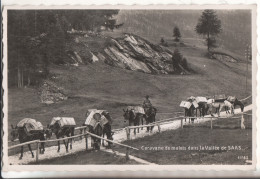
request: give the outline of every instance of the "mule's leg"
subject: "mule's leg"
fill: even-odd
[[[66,140],[63,140],[66,150],[67,153],[68,151],[69,139],[67,143]]]
[[[20,161],[23,157],[23,146],[21,146],[21,150],[20,159],[19,157]]]
[[[32,145],[28,144],[28,147],[32,155],[32,158],[34,158],[34,153],[32,151],[31,146]]]
[[[143,116],[141,118],[142,126],[143,126]],[[142,131],[143,129],[143,127],[141,129]]]
[[[104,146],[104,140],[103,138],[102,141],[102,145],[104,148],[105,144]],[[102,135],[102,136],[104,139],[105,134],[104,132]]]
[[[39,153],[42,154],[42,145],[40,145],[39,148]]]
[[[149,123],[147,118],[146,121],[146,125],[150,124]],[[145,132],[149,132],[149,129],[151,128],[147,127],[147,131]]]
[[[136,127],[134,130],[134,135],[136,135]],[[134,126],[136,126],[135,124]]]
[[[141,125],[140,124],[140,120],[139,122],[140,118],[138,118],[137,126]],[[137,132],[139,133],[139,127]]]
[[[155,118],[153,117],[152,123],[155,123]],[[155,126],[151,126],[151,133],[152,131],[154,127]]]
[[[101,139],[98,139],[98,150],[100,150],[101,143]]]
[[[72,143],[73,139],[69,139],[70,141],[70,149],[72,149]]]
[[[58,141],[58,148],[57,152],[60,152],[60,141]],[[59,139],[59,137],[56,138]]]
[[[83,134],[83,129],[80,129],[80,134]],[[83,136],[80,136],[80,140],[82,140]]]
[[[45,144],[43,143],[41,143],[42,150],[42,154],[44,154],[45,150]]]

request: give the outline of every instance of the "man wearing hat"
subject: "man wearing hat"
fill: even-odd
[[[149,99],[149,95],[146,95],[145,99],[146,98],[143,103],[143,107],[145,112],[145,114],[147,110],[152,107],[152,105]]]

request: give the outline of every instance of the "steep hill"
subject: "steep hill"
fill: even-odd
[[[202,37],[198,36],[194,30],[200,16],[202,12],[202,10],[159,10],[121,10],[117,16],[119,22],[124,22],[124,24],[121,28],[116,31],[121,32],[125,32],[134,33],[152,41],[155,43],[159,43],[161,37],[172,37],[174,27],[178,26],[181,32],[183,38],[197,38],[202,39]],[[217,41],[221,48],[226,48],[236,53],[244,56],[245,46],[251,43],[251,12],[247,10],[217,10],[217,15],[221,21],[222,27],[222,32],[217,39]]]

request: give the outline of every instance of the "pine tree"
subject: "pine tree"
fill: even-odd
[[[221,22],[218,18],[216,12],[213,10],[204,10],[202,13],[201,17],[199,18],[198,23],[196,26],[195,30],[198,34],[206,36],[206,41],[208,49],[208,53],[212,47],[215,47],[216,43],[215,37],[222,31],[221,26]]]
[[[160,41],[162,45],[163,45],[165,41],[163,37],[162,37]]]
[[[180,38],[181,38],[181,34],[179,29],[176,25],[176,27],[174,27],[173,32],[173,37],[175,37],[175,41],[179,42]]]

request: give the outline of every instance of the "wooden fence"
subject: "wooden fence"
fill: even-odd
[[[147,125],[135,126],[129,126],[125,128],[126,132],[127,139],[130,140],[130,129],[135,129],[147,127],[158,126],[158,131],[161,132],[161,125],[171,123],[177,120],[172,120],[175,119],[180,120],[180,126],[182,129],[184,125],[183,120],[186,118],[191,118],[195,119],[202,118],[202,117],[190,117],[178,116],[180,117],[175,117],[166,119],[151,123]],[[210,129],[213,129],[213,119],[217,118],[220,119],[226,119],[228,118],[237,119],[241,118],[241,122],[240,125],[241,129],[245,129],[244,120],[244,115],[252,115],[250,114],[243,113],[242,112],[241,117],[203,117],[204,118],[209,118],[210,120]],[[134,134],[136,134],[135,132]]]
[[[40,162],[39,161],[39,144],[42,143],[53,142],[57,142],[63,140],[72,139],[84,136],[85,138],[86,146],[86,150],[88,150],[88,137],[90,136],[101,139],[102,140],[106,140],[104,141],[110,142],[114,144],[119,145],[126,148],[126,159],[129,160],[129,149],[138,150],[140,149],[134,147],[123,144],[107,139],[104,138],[94,134],[87,131],[86,131],[82,134],[81,134],[69,137],[62,138],[58,139],[48,140],[43,141],[37,140],[27,142],[15,145],[8,147],[8,150],[19,147],[30,144],[35,144],[36,142],[36,163]],[[88,127],[86,126],[82,127],[78,127],[77,129],[84,129]]]

